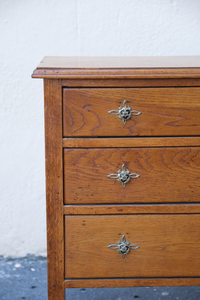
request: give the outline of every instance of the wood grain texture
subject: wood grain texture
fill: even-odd
[[[152,203],[185,202],[198,202],[200,198],[200,147],[171,147],[167,148],[121,148],[103,149],[64,149],[64,178],[65,204],[104,203]],[[132,179],[127,183],[124,189],[122,184],[115,179],[107,178],[107,175],[115,173],[122,167],[123,163],[131,172],[141,175],[139,178]]]
[[[144,147],[178,147],[182,146],[186,147],[195,146],[200,146],[200,137],[167,137],[151,138],[139,137],[141,138],[134,137],[128,138],[123,138],[63,138],[63,147],[66,148],[117,148]]]
[[[101,79],[118,78],[127,79],[131,78],[135,79],[140,78],[200,78],[200,56],[189,56],[183,57],[177,56],[179,57],[45,57],[32,75],[33,78],[60,78],[73,79],[71,78],[79,79],[83,78],[88,79]]]
[[[143,287],[170,286],[199,286],[200,284],[200,278],[149,278],[147,279],[77,279],[65,280],[65,288],[92,288],[96,287],[100,288],[107,287]]]
[[[129,216],[125,215],[121,216],[65,216],[65,226],[67,234],[65,236],[65,277],[70,279],[77,278],[127,278],[166,277],[200,277],[200,254],[199,250],[200,244],[199,234],[200,226],[200,215],[135,215]],[[124,234],[127,240],[132,244],[140,245],[140,249],[131,250],[124,258],[115,250],[106,247],[111,244],[116,244]]]
[[[125,57],[111,57],[113,56],[105,57],[95,57],[73,56],[46,56],[40,63],[37,68],[40,69],[46,68],[48,69],[55,68],[66,69],[64,68],[73,69],[100,69],[126,68],[130,69],[131,68],[200,68],[200,56],[165,56],[149,57],[147,56],[143,57],[139,56]]]
[[[194,86],[199,87],[200,85],[200,79],[196,78],[194,79],[188,78],[170,79],[172,78],[163,79],[159,78],[153,79],[149,78],[149,79],[116,79],[106,79],[108,80],[100,79],[90,79],[90,80],[82,78],[83,79],[63,79],[62,82],[62,86],[65,87],[103,87],[128,87],[126,88],[135,87],[188,87],[196,87]]]
[[[81,69],[77,70],[73,69],[60,69],[55,68],[51,69],[36,69],[33,73],[31,78],[62,79],[105,79],[103,80],[112,79],[170,79],[185,79],[183,78],[200,79],[200,70],[191,68],[185,69],[126,69],[102,69],[98,70],[86,69]]]
[[[200,135],[200,88],[193,88],[119,88],[115,89],[109,88],[79,88],[71,88],[63,90],[63,136],[79,137],[83,136],[87,137],[92,136],[175,136]],[[127,122],[125,126],[122,120],[116,115],[109,114],[108,111],[113,110],[118,110],[118,107],[123,104],[124,99],[126,99],[132,110],[140,111],[142,114],[138,116],[133,116]]]
[[[64,234],[63,211],[63,179],[62,156],[62,88],[59,80],[45,80],[44,83],[45,115],[45,146],[46,168],[46,194],[47,216],[47,257],[48,279],[48,300],[59,300],[64,299],[65,295],[64,284]]]
[[[32,78],[44,78],[45,105],[47,221],[48,265],[48,288],[49,300],[64,300],[65,296],[64,288],[75,287],[179,286],[200,285],[200,257],[199,249],[200,205],[194,203],[199,201],[200,190],[200,57],[192,57],[112,58],[46,57],[33,73]],[[107,111],[118,108],[125,98],[132,109],[142,111],[141,115],[128,120],[126,125],[116,116],[109,115]],[[107,175],[121,169],[122,162],[133,172],[139,173],[141,177],[131,180],[124,189],[117,180],[106,178]],[[139,249],[133,250],[123,259],[117,251],[107,248],[107,244],[116,243],[121,237],[123,233],[131,243],[140,245]],[[64,185],[64,202],[69,205],[63,206],[63,183]]]
[[[149,205],[145,204],[143,205],[68,205],[64,206],[63,210],[63,214],[66,215],[108,215],[137,214],[187,214],[200,213],[200,205],[198,204],[183,204],[179,205],[177,204],[173,204],[167,205],[169,204]]]

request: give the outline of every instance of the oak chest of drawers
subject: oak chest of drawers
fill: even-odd
[[[65,288],[72,287],[107,287],[200,285],[200,145],[200,57],[115,58],[45,57],[31,77],[44,79],[45,116],[46,175],[47,227],[48,257],[48,288],[49,300],[64,300]]]

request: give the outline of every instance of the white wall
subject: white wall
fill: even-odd
[[[42,80],[31,79],[31,73],[43,57],[48,55],[115,56],[200,55],[200,0],[122,0],[74,0],[0,0],[0,156],[1,160],[0,167],[0,255],[24,256],[28,253],[37,254],[46,254],[45,211],[44,139],[43,100],[43,89]]]

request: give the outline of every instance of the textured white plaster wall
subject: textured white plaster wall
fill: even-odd
[[[0,3],[0,162],[0,255],[24,256],[28,253],[37,254],[46,254],[45,211],[44,137],[43,102],[43,89],[42,80],[31,79],[31,74],[33,70],[44,56],[53,55],[112,56],[200,55],[200,0],[194,0],[122,0],[79,0],[75,1],[71,0],[7,0]]]

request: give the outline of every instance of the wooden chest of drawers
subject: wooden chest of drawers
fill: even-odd
[[[200,285],[200,114],[200,57],[115,58],[45,57],[31,77],[44,79],[45,117],[46,173],[48,265],[48,290],[49,300],[63,300],[66,287],[107,287]]]

